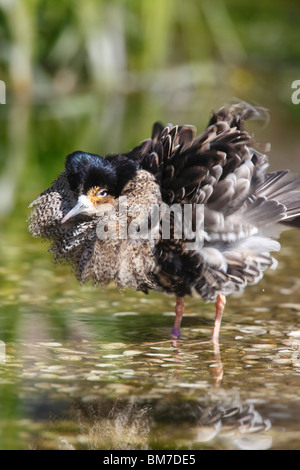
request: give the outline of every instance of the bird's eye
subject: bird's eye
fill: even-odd
[[[107,190],[105,189],[101,189],[97,192],[97,196],[101,198],[103,198],[107,196]]]

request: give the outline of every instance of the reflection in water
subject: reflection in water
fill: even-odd
[[[130,400],[97,400],[86,403],[81,400],[74,401],[68,410],[66,415],[79,425],[80,433],[84,438],[85,446],[90,449],[137,449],[166,448],[173,439],[176,448],[195,449],[213,446],[217,444],[226,448],[251,449],[269,449],[272,444],[272,437],[267,433],[271,426],[270,421],[259,414],[253,405],[244,404],[236,400],[230,405],[227,399],[220,399],[216,404],[208,397],[206,404],[204,401],[184,402],[172,400],[167,404],[159,399],[150,401],[131,398]],[[66,437],[64,443],[71,446]],[[167,440],[164,436],[169,436]]]
[[[179,347],[140,347],[136,349],[124,349],[124,344],[120,343],[98,346],[96,341],[88,342],[82,339],[76,346],[46,341],[20,344],[19,364],[13,362],[11,354],[7,362],[23,371],[19,383],[22,406],[26,413],[26,432],[22,430],[27,447],[34,449],[45,448],[82,449],[191,449],[214,448],[265,449],[272,447],[271,421],[255,408],[255,400],[240,400],[238,390],[234,388],[215,388],[210,383],[209,374],[213,385],[215,380],[210,367],[205,379],[203,368],[193,369],[197,356],[196,351],[204,353],[203,345],[195,343],[191,347],[186,343]],[[207,360],[201,366],[209,365],[218,370],[221,366],[220,359],[215,360],[213,352],[208,349]],[[188,371],[193,371],[190,378]],[[208,359],[210,354],[214,359]]]
[[[27,446],[34,449],[45,448],[76,449],[202,449],[206,448],[267,449],[272,447],[271,421],[255,408],[253,403],[241,400],[236,389],[219,390],[215,392],[209,387],[198,387],[180,380],[176,372],[162,384],[157,373],[157,384],[151,386],[146,375],[143,384],[147,390],[135,379],[135,373],[131,370],[132,364],[127,364],[127,381],[120,380],[123,370],[112,370],[114,359],[119,359],[120,354],[106,354],[102,357],[111,361],[94,365],[109,371],[103,375],[100,370],[90,370],[88,366],[85,376],[78,355],[80,351],[68,350],[49,343],[48,348],[58,348],[67,363],[65,368],[58,364],[44,365],[38,364],[39,371],[35,373],[36,366],[28,367],[23,379],[22,403],[32,424],[27,427]],[[77,362],[76,373],[72,374],[69,366]],[[136,364],[141,364],[140,357]]]
[[[38,322],[35,314],[24,319],[21,330],[23,337],[14,344],[6,343],[6,361],[0,371],[1,384],[9,383],[13,394],[17,389],[23,415],[16,415],[16,425],[20,431],[22,446],[34,449],[55,448],[72,449],[198,449],[212,448],[263,449],[271,448],[277,435],[272,422],[279,423],[279,432],[282,436],[281,419],[290,420],[298,414],[297,403],[294,398],[295,414],[284,403],[287,396],[291,401],[298,393],[297,372],[299,367],[297,330],[290,330],[288,335],[274,342],[273,337],[280,334],[279,324],[272,323],[272,336],[266,336],[266,327],[253,325],[237,327],[240,334],[234,348],[230,343],[233,337],[232,330],[225,327],[221,344],[217,347],[209,342],[198,341],[199,331],[181,340],[175,347],[171,342],[143,343],[143,329],[139,333],[139,341],[104,342],[101,331],[94,333],[95,321],[87,322],[74,316],[67,326],[67,339],[55,334],[56,340],[47,338],[47,333],[51,330],[44,316]],[[122,312],[110,317],[128,325],[128,316]],[[294,369],[293,383],[287,383],[291,378],[291,365]],[[279,386],[281,391],[280,408],[277,404]],[[108,319],[104,318],[98,324],[103,327]],[[134,316],[137,329],[138,317]]]
[[[219,336],[217,338],[213,338],[207,341],[199,341],[194,345],[199,346],[203,344],[212,344],[215,364],[213,364],[214,376],[214,386],[216,390],[220,386],[223,376],[223,368],[220,351]],[[174,357],[176,357],[180,364],[180,347],[181,343],[180,339],[176,337],[176,339],[172,334],[172,339],[158,343],[149,343],[146,345],[150,346],[156,344],[156,345],[164,343],[165,344],[171,342],[175,352]],[[191,344],[188,345],[191,346]]]
[[[219,345],[205,340],[210,336],[215,309],[194,299],[190,300],[181,339],[175,344],[170,339],[170,313],[172,301],[154,294],[146,298],[128,293],[121,298],[113,288],[104,293],[88,288],[78,288],[67,271],[62,268],[51,270],[47,259],[35,256],[34,267],[30,262],[35,252],[30,243],[21,258],[17,249],[6,243],[7,248],[3,253],[4,267],[0,272],[2,287],[1,339],[5,347],[5,361],[0,362],[0,403],[4,404],[0,421],[0,442],[2,448],[38,448],[164,449],[299,448],[299,419],[300,351],[298,258],[291,252],[288,275],[280,268],[275,274],[276,284],[266,277],[261,286],[246,291],[242,300],[231,298],[225,317]],[[6,262],[16,260],[18,271]]]

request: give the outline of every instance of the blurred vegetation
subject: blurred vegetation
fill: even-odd
[[[49,0],[0,0],[0,79],[6,83],[6,105],[0,106],[0,214],[4,217],[21,208],[24,214],[28,202],[49,184],[63,168],[65,155],[78,148],[101,154],[128,150],[150,134],[153,121],[192,123],[200,128],[206,124],[211,109],[237,98],[268,107],[271,113],[271,127],[266,130],[268,138],[275,139],[275,158],[288,144],[291,164],[297,170],[296,156],[298,152],[295,133],[300,121],[300,108],[291,103],[291,82],[300,78],[299,64],[300,52],[299,30],[300,5],[298,0],[266,0],[262,2],[250,0],[189,0],[185,2],[178,0],[63,0],[55,4]],[[280,135],[283,125],[286,130]]]
[[[97,291],[76,294],[77,282],[61,268],[52,278],[47,251],[27,233],[28,204],[53,181],[63,168],[65,155],[77,149],[103,154],[128,150],[150,135],[153,121],[195,124],[199,130],[207,123],[210,111],[236,98],[266,107],[270,110],[270,123],[263,129],[255,128],[256,138],[272,142],[272,165],[300,171],[299,145],[300,105],[291,104],[291,83],[299,78],[300,43],[299,38],[300,0],[117,0],[59,0],[0,0],[0,79],[6,83],[6,104],[0,105],[0,256],[1,341],[12,342],[18,337],[38,340],[51,334],[53,325],[59,326],[59,331],[70,330],[69,320],[74,317],[74,305],[86,312],[88,308],[102,311],[101,321],[96,329],[108,338],[114,338],[115,326],[105,319],[111,316],[111,309],[130,310],[136,298],[123,298],[122,304],[112,307],[115,292],[109,291],[102,300]],[[16,368],[16,380],[11,380],[4,369],[0,391],[0,448],[22,448],[14,423],[22,413],[22,397],[19,393],[21,372]],[[166,299],[156,307],[152,295],[150,304],[139,304],[139,309],[147,308],[147,313],[170,309]],[[293,282],[286,276],[282,280],[289,289]],[[257,295],[258,308],[266,300]],[[26,337],[25,319],[30,326]],[[42,326],[48,322],[47,335]],[[295,272],[299,269],[295,255]]]

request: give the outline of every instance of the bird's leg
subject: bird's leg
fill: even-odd
[[[222,316],[226,302],[226,298],[224,294],[219,294],[216,301],[215,306],[216,304],[216,313],[213,331],[213,334],[212,339],[213,343],[218,343],[219,339],[219,334]]]
[[[170,341],[174,344],[172,345],[176,347],[178,346],[178,340],[180,336],[180,327],[182,318],[184,311],[184,299],[181,297],[176,297],[175,313],[175,317],[174,326],[172,330],[172,338],[169,340],[160,342],[152,343],[147,343],[147,345],[158,344],[165,343]]]
[[[222,316],[226,302],[226,298],[224,294],[219,294],[217,298],[216,304],[216,315],[214,324],[212,340],[216,365],[214,369],[215,381],[215,386],[216,390],[220,385],[223,377],[223,369],[220,352],[219,343],[219,334]]]
[[[184,311],[184,301],[182,297],[178,297],[177,295],[176,300],[175,313],[176,315],[174,323],[174,326],[172,330],[172,336],[175,338],[179,338],[180,334],[180,329],[181,321]]]

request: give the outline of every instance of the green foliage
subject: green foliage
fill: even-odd
[[[234,98],[246,100],[269,107],[272,114],[284,116],[285,121],[277,124],[290,127],[299,123],[300,115],[297,106],[291,104],[291,82],[297,79],[300,50],[298,31],[300,8],[298,0],[281,1],[191,0],[184,2],[177,0],[88,0],[84,2],[63,0],[55,5],[49,0],[0,0],[0,77],[7,85],[7,104],[0,106],[0,215],[10,214],[18,202],[25,204],[62,170],[65,155],[80,147],[92,152],[107,153],[128,150],[150,134],[153,121],[158,119],[165,122],[190,122],[200,127],[206,124],[209,111]],[[278,129],[270,130],[277,136]]]

